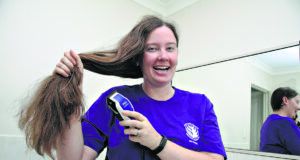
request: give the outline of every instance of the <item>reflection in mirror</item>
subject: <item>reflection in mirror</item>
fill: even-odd
[[[270,94],[277,88],[283,86],[291,87],[300,93],[300,80],[299,43],[262,52],[253,53],[253,54],[219,62],[215,62],[185,69],[180,70],[174,76],[173,83],[176,87],[204,94],[213,102],[215,111],[217,115],[223,141],[226,148],[235,148],[255,151],[259,151],[260,129],[264,121],[272,111],[270,104]]]
[[[260,69],[270,76],[272,81],[270,84],[273,84],[272,90],[270,91],[256,85],[252,83],[251,90],[251,114],[250,137],[250,150],[254,150],[259,151],[260,134],[260,130],[263,123],[268,116],[272,111],[270,104],[270,97],[272,93],[276,88],[281,87],[285,87],[287,86],[293,88],[299,92],[300,88],[295,84],[297,81],[297,74],[299,79],[300,78],[299,48],[300,47],[296,46],[267,53],[254,56],[248,57],[248,61],[254,66]],[[300,83],[298,79],[298,84]]]

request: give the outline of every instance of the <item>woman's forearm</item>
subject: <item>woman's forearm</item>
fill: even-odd
[[[194,160],[224,160],[224,157],[221,155],[215,153],[205,152],[198,152],[190,150],[189,150],[174,143],[168,140],[166,145],[165,148],[157,155],[163,160],[187,160],[185,159]]]
[[[70,127],[66,129],[64,135],[61,137],[57,139],[56,146],[56,151],[57,159],[60,160],[81,160],[83,152],[83,139],[81,125],[81,120],[76,115],[76,119],[72,117],[70,121]]]

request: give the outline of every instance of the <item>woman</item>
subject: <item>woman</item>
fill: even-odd
[[[288,87],[280,87],[275,90],[272,94],[271,99],[271,105],[274,113],[270,115],[264,123],[261,129],[260,146],[260,150],[266,152],[280,153],[285,154],[300,155],[300,132],[294,120],[292,120],[296,117],[298,109],[300,110],[299,104],[300,100],[299,94],[294,90]]]
[[[138,78],[143,77],[143,83],[138,85],[128,86],[120,86],[114,87],[103,93],[85,114],[81,124],[81,116],[76,112],[70,115],[67,121],[70,127],[65,127],[62,135],[57,140],[55,147],[58,159],[95,159],[102,150],[107,147],[106,159],[206,159],[224,159],[226,155],[221,138],[216,116],[213,110],[213,106],[209,100],[204,95],[192,93],[178,89],[171,85],[171,82],[176,70],[178,59],[177,46],[178,48],[178,37],[175,27],[171,24],[163,21],[157,17],[147,16],[131,30],[120,43],[116,50],[106,52],[87,54],[75,54],[72,50],[65,52],[64,56],[55,69],[55,73],[66,77],[70,77],[78,71],[72,72],[78,68],[81,74],[84,68],[98,73],[114,75],[122,77]],[[134,107],[135,111],[123,111],[122,114],[132,118],[131,120],[118,121],[106,105],[106,98],[114,89],[129,99]]]

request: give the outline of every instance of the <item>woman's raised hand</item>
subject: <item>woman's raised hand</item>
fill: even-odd
[[[126,110],[122,111],[122,114],[129,117],[135,118],[135,120],[128,120],[120,121],[119,123],[120,125],[125,127],[125,126],[129,127],[124,130],[124,134],[127,135],[129,135],[129,139],[134,142],[137,142],[144,146],[148,147],[149,149],[154,150],[159,144],[162,138],[162,137],[153,127],[146,117],[139,113],[134,111],[129,111]]]
[[[63,56],[58,64],[57,64],[55,69],[54,72],[61,75],[65,77],[69,77],[71,74],[73,70],[74,66],[78,65],[77,66],[82,74],[83,72],[83,65],[81,60],[79,56],[73,50],[69,50],[69,51],[64,52],[64,56]]]

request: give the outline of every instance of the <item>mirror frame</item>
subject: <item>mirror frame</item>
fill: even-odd
[[[193,69],[216,64],[226,62],[244,58],[250,57],[258,55],[276,51],[293,47],[299,47],[299,63],[300,61],[300,41],[298,42],[296,42],[278,46],[276,47],[269,48],[253,52],[246,53],[241,55],[239,55],[232,57],[221,59],[212,60],[212,61],[193,66],[187,67],[180,69],[176,70],[176,72],[180,72]],[[236,153],[248,154],[260,156],[264,156],[268,157],[279,158],[296,159],[296,157],[299,158],[299,156],[295,155],[289,155],[273,153],[269,153],[265,152],[243,149],[229,147],[225,147],[225,148],[227,152]]]
[[[193,66],[187,67],[185,67],[181,69],[176,70],[176,72],[180,72],[196,68],[207,66],[220,63],[234,60],[244,58],[249,57],[266,53],[275,51],[284,49],[298,46],[300,47],[300,39],[299,42],[295,42],[271,48],[261,50],[247,53],[240,55],[239,55],[232,57],[222,59],[218,59],[208,62]],[[300,48],[299,50],[300,53]]]

